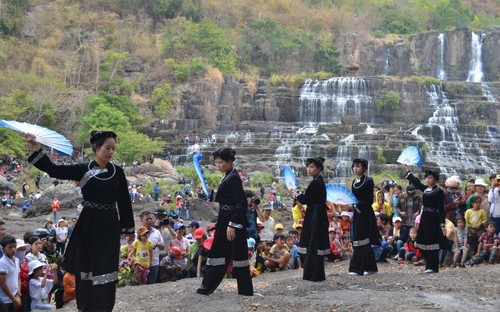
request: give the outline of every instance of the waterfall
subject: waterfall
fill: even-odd
[[[307,79],[302,87],[300,94],[300,121],[306,123],[335,123],[340,124],[343,116],[359,116],[361,122],[371,122],[373,118],[374,105],[372,97],[370,96],[364,79],[351,77],[337,77],[326,80],[317,80]]]
[[[442,90],[441,85],[433,85],[428,89],[426,88],[430,106],[434,109],[434,113],[429,119],[427,124],[412,131],[419,142],[424,142],[429,146],[429,151],[426,156],[426,161],[434,163],[440,168],[440,173],[447,176],[456,175],[462,173],[472,173],[478,175],[496,172],[497,168],[496,162],[486,156],[486,154],[479,144],[480,140],[474,126],[474,129],[460,135],[458,130],[459,124],[458,112],[455,107],[451,105],[446,95]],[[422,133],[423,133],[431,138],[426,141]]]
[[[386,75],[390,74],[389,73],[389,50],[386,46],[385,53],[386,51],[385,56],[384,73]]]
[[[445,41],[445,37],[444,33],[440,33],[438,37],[439,43],[439,62],[438,66],[437,75],[438,79],[443,80],[441,81],[446,80],[446,74],[444,68],[444,57]]]
[[[482,82],[481,84],[482,92],[483,97],[485,97],[487,101],[491,103],[495,103],[496,101],[495,97],[493,95],[489,87],[486,83]]]
[[[477,33],[472,32],[471,51],[471,57],[469,71],[468,75],[467,82],[482,82],[483,78],[482,63],[482,43],[484,39],[485,35],[484,34],[480,35],[476,34]]]
[[[366,129],[365,130],[365,134],[377,134],[377,130],[371,127],[372,126],[368,124]]]

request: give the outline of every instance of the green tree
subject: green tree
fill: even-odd
[[[127,118],[129,123],[133,125],[137,125],[144,121],[140,116],[139,109],[132,103],[128,97],[121,95],[113,95],[105,92],[101,92],[97,95],[87,97],[86,101],[90,108],[94,110],[102,104],[115,108],[123,113]]]
[[[15,35],[19,34],[22,25],[24,21],[26,11],[27,11],[31,3],[31,0],[2,0],[0,3],[0,31],[8,35]]]
[[[117,132],[126,132],[131,130],[131,125],[126,115],[121,111],[116,108],[110,106],[106,104],[99,104],[95,109],[90,115],[83,117],[81,126],[79,131],[78,138],[80,142],[85,142],[89,135],[92,130],[111,130]]]
[[[138,160],[142,161],[148,156],[154,153],[161,153],[164,149],[164,142],[159,140],[153,139],[146,135],[132,130],[123,131],[117,130],[117,143],[116,152],[115,156],[117,160],[127,162],[133,162],[134,160]]]
[[[169,83],[164,83],[163,86],[154,89],[151,98],[151,102],[154,106],[154,114],[162,118],[167,118],[169,109],[175,99],[175,95]]]
[[[316,71],[325,71],[331,73],[336,76],[341,75],[342,67],[339,61],[339,53],[333,44],[333,40],[328,33],[322,33],[319,37],[314,54],[314,59],[316,68]]]
[[[23,136],[16,132],[12,130],[5,128],[0,127],[0,155],[20,156],[23,157],[26,155],[26,144]]]
[[[432,11],[431,11],[429,23],[433,29],[442,30],[449,28],[460,27],[466,27],[473,21],[473,17],[469,10],[466,8],[460,0],[439,0]]]

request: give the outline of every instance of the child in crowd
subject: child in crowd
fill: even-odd
[[[342,258],[342,260],[350,259],[352,255],[353,251],[353,247],[351,241],[349,233],[345,234],[343,234],[342,237],[340,253]]]
[[[37,260],[35,260],[29,263],[29,289],[31,300],[31,310],[52,310],[52,307],[49,302],[48,298],[48,294],[54,283],[57,283],[57,274],[53,274],[55,280],[47,279],[47,273],[55,268],[47,265],[47,271],[48,272],[43,272],[46,265]]]
[[[405,263],[405,261],[407,261],[411,263],[414,263],[420,260],[421,255],[421,251],[417,246],[416,248],[417,229],[413,227],[411,227],[409,233],[409,237],[407,241],[404,245],[404,247],[399,250],[399,263]]]
[[[251,238],[247,238],[247,245],[249,264],[249,270],[252,277],[257,277],[260,273],[256,268],[255,266],[256,262],[256,257],[257,257],[255,248],[256,242],[254,238],[250,237]]]
[[[133,257],[135,264],[135,269],[137,280],[140,285],[144,285],[147,284],[147,277],[149,273],[149,267],[152,262],[153,258],[152,251],[153,253],[154,244],[148,239],[150,231],[146,227],[142,226],[137,229],[137,238],[134,242],[132,248],[129,253],[129,259]]]
[[[284,234],[284,228],[283,224],[279,223],[274,226],[274,231],[276,234],[279,233]]]
[[[342,232],[339,219],[340,215],[337,211],[334,211],[332,215],[332,219],[329,225],[329,228],[333,228],[336,233],[336,236],[337,238],[341,236],[342,234]]]
[[[282,233],[274,234],[273,241],[274,239],[274,244],[271,248],[266,258],[265,265],[267,269],[271,271],[284,270],[288,264],[290,256],[288,248],[285,243],[285,237]]]
[[[292,236],[294,239],[294,245],[297,245],[298,246],[300,240],[300,236],[298,231],[295,229],[291,229],[293,230],[289,230],[288,234],[292,235]]]
[[[345,211],[344,210],[341,214],[341,219],[339,223],[340,224],[341,232],[342,235],[350,233],[351,221],[349,213]]]
[[[208,256],[208,252],[210,251],[214,238],[210,237],[203,241],[203,242],[199,248],[198,249],[197,253],[198,257],[197,266],[197,277],[203,277],[206,269],[206,261]]]
[[[477,252],[474,257],[467,262],[467,266],[468,265],[472,266],[480,263],[484,260],[488,261],[490,264],[494,264],[498,259],[498,247],[500,243],[500,239],[498,237],[495,232],[495,223],[490,221],[485,224],[486,230],[480,237],[478,241],[479,243]]]
[[[285,236],[285,242],[289,250],[290,258],[288,264],[288,268],[291,269],[297,269],[301,267],[301,260],[298,253],[298,248],[296,244],[295,243],[295,238],[290,234],[289,234]]]
[[[481,235],[483,231],[483,226],[487,221],[487,217],[485,211],[480,208],[482,201],[480,197],[476,195],[471,195],[471,202],[472,208],[467,210],[465,214],[465,225],[468,230],[468,241],[472,251],[478,251],[478,239]]]
[[[190,246],[189,242],[185,236],[184,238],[185,230],[185,225],[178,223],[174,225],[174,230],[176,234],[176,238],[173,238],[171,242],[172,246],[178,247],[181,252],[181,257],[176,257],[174,260],[174,264],[178,266],[182,269],[182,272],[178,279],[186,278],[188,275],[186,268],[187,264],[187,258],[190,253]]]
[[[135,239],[135,234],[131,233],[124,235],[124,243],[120,248],[120,260],[122,260],[127,259],[130,252],[132,250]]]
[[[468,245],[468,241],[467,236],[468,230],[465,226],[465,221],[463,217],[458,217],[456,221],[457,225],[455,229],[454,244],[454,251],[453,266],[455,267],[459,266],[464,267],[467,259],[469,250]]]
[[[387,258],[391,253],[393,249],[392,242],[393,244],[393,240],[387,241],[384,238],[386,231],[385,227],[382,225],[378,225],[378,229],[381,237],[382,237],[382,240],[380,245],[372,245],[372,247],[374,254],[376,262],[387,262]]]
[[[341,246],[340,243],[337,238],[337,233],[335,228],[331,227],[329,229],[329,240],[331,253],[327,256],[328,260],[332,262],[338,262],[342,260],[340,253]]]
[[[60,267],[63,272],[63,303],[65,304],[71,301],[76,299],[76,281],[74,273],[66,272],[64,267],[60,265]]]
[[[17,251],[16,246],[16,240],[13,236],[6,235],[0,239],[0,246],[2,247],[3,255],[0,261],[0,310],[5,311],[16,311],[22,307],[21,298],[21,288],[19,276],[20,272],[19,260],[15,256]]]

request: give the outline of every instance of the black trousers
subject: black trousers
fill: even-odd
[[[428,250],[422,251],[426,261],[426,270],[429,269],[433,270],[434,272],[438,272],[439,270],[439,250],[437,249],[435,250]]]
[[[366,272],[377,272],[378,270],[373,250],[370,244],[368,244],[358,247],[354,247],[353,255],[350,261],[349,272],[354,272],[362,276]]]
[[[200,287],[197,291],[198,294],[209,295],[215,291],[222,281],[225,275],[231,260],[233,265],[232,272],[233,277],[237,279],[238,290],[238,294],[248,296],[253,296],[253,286],[249,268],[249,264],[246,237],[246,230],[242,230],[236,229],[236,238],[232,241],[228,241],[226,235],[226,230],[223,228],[216,231],[213,244],[208,256],[207,261],[206,269],[202,283]]]

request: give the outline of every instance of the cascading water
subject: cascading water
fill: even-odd
[[[484,38],[484,34],[480,35],[476,34],[477,33],[472,32],[471,49],[471,57],[469,71],[468,75],[467,82],[482,82],[483,78],[482,61],[482,42]]]
[[[458,133],[459,120],[456,108],[450,104],[440,85],[432,85],[426,92],[429,98],[429,103],[434,109],[433,116],[429,118],[427,125],[422,127],[418,127],[412,132],[418,141],[427,143],[429,150],[426,161],[432,162],[439,166],[441,174],[448,176],[464,173],[482,174],[496,172],[497,168],[496,162],[488,158],[479,144],[479,139],[475,127],[466,141]],[[423,133],[431,138],[431,140],[425,140],[421,133]]]
[[[343,116],[359,116],[361,122],[367,123],[372,122],[374,109],[373,100],[369,93],[364,79],[351,77],[337,77],[326,80],[317,80],[307,79],[300,92],[300,121],[306,123],[333,123],[340,124]]]
[[[446,80],[446,73],[444,69],[444,61],[445,41],[445,37],[444,33],[440,33],[438,37],[439,45],[439,60],[437,74],[438,79],[443,80],[441,81]]]
[[[384,73],[385,75],[389,75],[389,65],[390,67],[389,60],[389,50],[387,47],[385,50],[385,58],[384,69]]]

